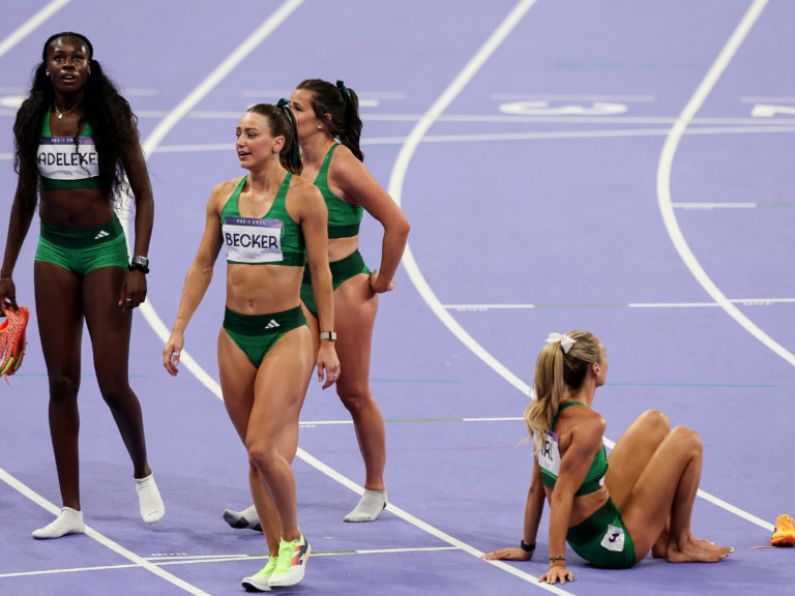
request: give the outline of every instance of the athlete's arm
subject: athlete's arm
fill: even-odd
[[[299,180],[296,196],[300,197],[300,222],[307,249],[307,265],[310,269],[312,288],[318,311],[318,324],[321,332],[334,330],[334,309],[332,281],[328,257],[328,213],[320,191],[309,183]],[[339,375],[339,364],[333,341],[321,339],[317,359],[318,380],[324,381],[323,388],[325,389],[335,382]]]
[[[559,475],[550,498],[549,548],[550,556],[550,568],[538,579],[551,583],[572,581],[574,577],[565,564],[565,540],[569,525],[575,494],[584,481],[595,455],[600,447],[604,430],[604,422],[598,415],[581,422],[572,430],[569,446],[562,455]],[[561,556],[563,563],[552,561]]]
[[[535,545],[537,533],[544,506],[545,494],[541,478],[540,467],[534,458],[532,481],[528,493],[525,509],[522,542],[526,545]],[[534,553],[534,548],[528,551],[520,547],[509,547],[489,552],[482,557],[487,560],[530,560]]]
[[[371,276],[371,288],[376,292],[381,293],[394,289],[393,278],[403,254],[410,229],[410,224],[401,210],[379,183],[375,179],[363,163],[344,147],[339,147],[336,152],[328,175],[342,191],[343,198],[364,207],[367,212],[382,224],[384,230],[380,268]]]
[[[148,256],[149,247],[153,225],[154,211],[154,200],[150,181],[144,156],[139,143],[137,126],[132,123],[136,141],[124,158],[123,165],[134,197],[136,209],[135,214],[135,242],[132,256]],[[141,271],[133,270],[127,273],[121,291],[119,305],[125,308],[134,308],[145,300],[147,291],[146,277]]]
[[[172,328],[171,335],[163,351],[163,363],[169,374],[176,375],[178,371],[179,356],[184,344],[184,332],[189,322],[199,305],[212,279],[214,265],[222,244],[221,226],[219,216],[222,201],[231,191],[231,183],[227,182],[217,185],[213,190],[207,205],[205,227],[196,256],[189,268],[186,276],[175,322]]]
[[[14,270],[21,248],[30,226],[36,205],[36,194],[37,180],[35,172],[28,171],[24,165],[20,163],[20,172],[9,219],[8,230],[3,262],[0,271],[0,304],[10,304],[13,308],[17,309],[15,287],[12,279]]]

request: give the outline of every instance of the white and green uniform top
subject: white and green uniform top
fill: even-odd
[[[99,157],[93,141],[91,125],[86,123],[81,130],[76,143],[74,138],[69,136],[52,136],[50,125],[51,110],[48,109],[43,121],[40,142],[37,153],[37,163],[41,181],[41,188],[47,190],[93,188],[103,188],[99,176]]]

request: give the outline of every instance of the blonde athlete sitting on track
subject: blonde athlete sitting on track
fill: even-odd
[[[608,365],[605,348],[596,336],[583,330],[563,334],[552,333],[538,356],[535,373],[535,400],[526,408],[525,419],[535,443],[533,474],[525,511],[524,535],[519,548],[506,548],[485,554],[484,559],[530,560],[534,552],[536,535],[546,498],[550,504],[549,543],[549,568],[539,579],[551,583],[572,581],[575,575],[566,567],[565,541],[579,555],[597,568],[628,568],[641,560],[650,552],[671,562],[719,562],[734,550],[693,538],[690,529],[691,514],[701,474],[702,446],[697,433],[681,426],[670,431],[666,417],[658,411],[648,411],[641,415],[620,438],[608,461],[603,443],[605,421],[591,407],[597,388],[605,383]]]
[[[327,253],[327,213],[318,190],[298,176],[301,166],[290,112],[285,108],[260,103],[244,113],[236,130],[238,159],[249,175],[217,185],[211,193],[206,212],[206,225],[196,258],[188,271],[174,328],[162,356],[167,372],[176,376],[184,332],[209,285],[215,261],[223,244],[228,250],[226,313],[218,339],[218,355],[222,392],[227,411],[248,452],[250,486],[259,517],[265,527],[270,557],[264,569],[242,581],[246,590],[267,591],[272,586],[290,586],[302,581],[310,549],[298,526],[295,485],[291,464],[297,449],[299,415],[315,360],[312,337],[301,308],[300,288],[306,256],[309,264],[319,308],[321,336],[317,362],[318,376],[328,388],[340,374],[333,342],[333,299]]]
[[[338,338],[337,347],[342,369],[337,385],[338,396],[351,414],[356,435],[365,466],[364,494],[354,509],[344,517],[347,522],[375,521],[387,503],[384,475],[386,448],[384,422],[369,385],[369,375],[372,335],[378,307],[378,294],[394,289],[392,280],[405,248],[410,228],[409,221],[364,165],[359,143],[362,124],[358,112],[358,95],[341,81],[334,84],[318,79],[302,81],[291,95],[290,105],[297,120],[298,141],[301,147],[304,166],[302,176],[320,188],[329,211],[329,258],[333,281]],[[379,271],[369,271],[358,249],[359,227],[365,210],[382,224],[384,231]],[[233,527],[259,529],[253,507],[242,511],[224,510],[224,519]],[[311,327],[317,329],[317,309],[314,304],[311,280],[306,270],[301,293]]]

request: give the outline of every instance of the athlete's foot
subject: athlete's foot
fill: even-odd
[[[253,505],[242,511],[237,511],[229,509],[225,509],[223,513],[223,518],[232,528],[239,529],[251,529],[262,533],[262,528],[254,505]]]
[[[296,585],[303,580],[307,563],[311,552],[311,547],[302,534],[298,539],[291,541],[285,541],[283,538],[280,542],[278,559],[275,568],[268,582],[270,587],[284,587]]]
[[[735,550],[731,547],[717,545],[708,540],[699,540],[692,537],[689,537],[680,541],[673,540],[669,540],[667,550],[666,558],[668,562],[676,563],[691,562],[702,562],[709,563],[718,562],[729,556]]]
[[[265,566],[253,575],[246,577],[242,580],[242,585],[248,592],[261,592],[270,591],[269,580],[276,567],[278,556],[270,555]]]
[[[364,522],[375,521],[383,510],[387,505],[387,497],[386,490],[373,490],[365,489],[364,493],[355,508],[343,518],[345,522]]]
[[[32,532],[32,537],[36,539],[48,539],[59,538],[66,535],[73,534],[80,534],[85,533],[85,525],[82,511],[75,510],[69,507],[64,507],[54,521],[47,525]]]
[[[790,516],[786,514],[781,514],[776,519],[774,532],[771,538],[771,545],[780,547],[783,546],[791,546],[795,545],[795,520]]]
[[[149,474],[147,477],[135,479],[137,492],[139,500],[139,508],[140,514],[143,520],[148,523],[152,523],[162,518],[165,513],[165,507],[154,478],[153,474]]]

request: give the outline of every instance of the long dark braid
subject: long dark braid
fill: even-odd
[[[44,44],[41,63],[35,68],[30,92],[17,113],[14,128],[16,150],[15,155],[15,171],[38,179],[37,154],[43,120],[48,110],[55,104],[52,83],[46,75],[47,54],[54,40],[64,37],[72,37],[85,44],[89,52],[90,73],[84,88],[83,103],[83,112],[74,141],[77,146],[79,133],[85,123],[91,124],[93,138],[99,160],[99,177],[104,187],[111,188],[114,196],[118,196],[124,185],[124,173],[123,162],[137,144],[136,119],[126,99],[120,95],[116,86],[105,74],[99,62],[93,58],[93,46],[85,36],[75,32],[62,32],[51,36]]]

